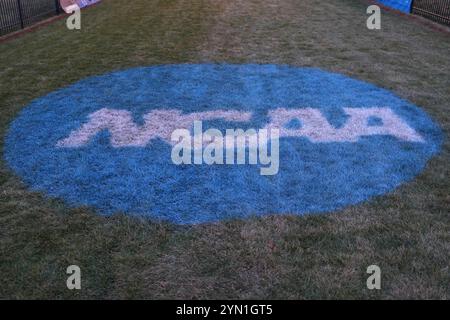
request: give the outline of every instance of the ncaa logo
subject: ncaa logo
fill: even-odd
[[[120,212],[183,224],[191,224],[269,214],[299,214],[329,212],[387,193],[413,178],[424,169],[428,160],[439,151],[442,140],[441,130],[421,109],[383,89],[344,76],[315,69],[275,65],[186,64],[137,68],[89,78],[36,100],[26,107],[12,123],[7,134],[4,155],[10,167],[34,190],[63,199],[72,206],[87,205],[106,215]],[[260,141],[263,130],[277,130],[277,137],[266,133],[264,144],[266,154],[256,153],[252,163],[249,149],[247,162],[239,162],[234,150],[227,148],[225,132],[255,132],[255,141]],[[212,129],[221,137],[214,145],[214,155],[223,154],[223,160],[216,158],[217,162],[196,161],[195,139]],[[173,139],[173,133],[180,129],[187,133],[185,154],[189,155],[186,162],[174,162],[171,157],[178,141]],[[196,124],[201,122],[201,128],[196,134]]]

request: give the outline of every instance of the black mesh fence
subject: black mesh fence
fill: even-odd
[[[412,11],[415,14],[423,16],[427,18],[443,24],[450,25],[450,0],[413,0]]]
[[[26,27],[49,17],[60,14],[62,12],[58,0],[0,0],[0,36]]]

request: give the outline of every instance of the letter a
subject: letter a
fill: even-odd
[[[377,30],[381,29],[381,11],[379,6],[375,5],[372,5],[367,8],[367,14],[371,14],[372,15],[368,17],[367,22],[367,28],[370,30]]]
[[[75,4],[69,8],[68,9],[71,14],[66,21],[66,25],[69,30],[75,30],[73,29],[80,30],[81,28],[81,15],[79,6]]]

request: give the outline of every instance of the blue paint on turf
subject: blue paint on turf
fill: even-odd
[[[364,201],[374,196],[384,194],[411,179],[423,170],[428,160],[439,151],[442,138],[440,130],[421,109],[383,89],[344,76],[315,69],[273,65],[191,65],[187,64],[136,68],[86,79],[34,101],[12,122],[7,135],[4,156],[8,164],[31,188],[62,199],[72,206],[87,205],[96,208],[99,213],[108,215],[117,212],[146,216],[156,220],[165,220],[180,224],[192,224],[256,215],[289,213],[296,214],[327,212]],[[342,126],[346,120],[342,107],[361,107],[388,106],[426,139],[426,143],[410,143],[388,136],[374,136],[362,138],[356,143],[312,143],[305,138],[281,138],[280,143],[280,170],[276,176],[260,176],[259,166],[199,165],[174,165],[170,159],[171,148],[166,142],[154,140],[144,148],[114,148],[110,145],[108,132],[102,132],[86,146],[81,148],[56,148],[55,143],[86,122],[87,115],[102,108],[126,109],[132,111],[136,122],[142,123],[142,115],[156,108],[179,108],[185,113],[217,109],[252,111],[254,115],[250,123],[239,125],[243,128],[262,128],[267,122],[267,111],[277,107],[296,108],[305,106],[319,109],[335,127]],[[235,128],[237,124],[211,120],[206,127]]]
[[[372,116],[368,118],[368,126],[382,126],[383,124],[383,122],[381,118]]]
[[[285,126],[285,128],[293,130],[298,130],[302,128],[302,124],[300,120],[298,119],[291,119]]]

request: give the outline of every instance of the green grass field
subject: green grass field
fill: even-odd
[[[185,227],[158,223],[120,215],[101,217],[89,208],[70,209],[61,201],[46,198],[43,194],[29,192],[16,175],[0,160],[0,298],[160,298],[313,299],[317,298],[382,299],[450,299],[450,170],[450,146],[446,138],[440,155],[432,159],[421,175],[391,193],[331,214],[310,216],[273,216]],[[82,12],[82,31],[68,31],[63,19],[24,36],[0,44],[0,131],[3,138],[9,124],[23,107],[36,98],[89,76],[136,66],[191,62],[274,63],[316,67],[344,74],[390,90],[424,109],[441,127],[446,136],[450,130],[450,35],[435,31],[413,20],[390,13],[382,14],[382,30],[372,31],[366,28],[366,2],[355,0],[266,0],[236,0],[230,1],[188,0],[104,0],[101,4]],[[82,290],[67,290],[65,269],[73,263],[82,268]],[[366,268],[373,264],[380,266],[382,273],[382,290],[366,289]]]

